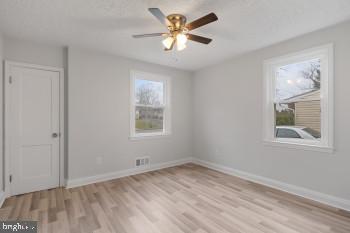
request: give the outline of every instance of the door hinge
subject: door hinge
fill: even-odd
[[[9,83],[12,84],[12,76],[9,76]]]
[[[12,175],[10,175],[9,177],[9,181],[11,184],[12,180]]]

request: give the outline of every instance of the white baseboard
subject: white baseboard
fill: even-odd
[[[223,173],[239,177],[243,179],[251,181],[260,184],[289,193],[315,201],[321,203],[340,209],[347,210],[345,211],[350,211],[350,200],[345,199],[333,196],[315,191],[301,187],[289,184],[279,181],[264,177],[245,172],[228,167],[218,164],[194,158],[193,157],[193,163],[215,170]]]
[[[133,168],[114,172],[108,173],[92,176],[75,179],[70,180],[68,179],[66,188],[70,188],[77,187],[94,183],[106,181],[110,180],[127,176],[134,175],[157,170],[189,163],[193,161],[193,157],[189,157],[183,159],[172,161],[162,163],[152,164],[149,168],[143,169]]]

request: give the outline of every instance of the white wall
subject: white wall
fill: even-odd
[[[186,72],[158,65],[141,62],[119,57],[115,57],[77,49],[69,48],[68,57],[69,77],[68,90],[69,107],[68,116],[68,132],[69,180],[134,168],[134,158],[142,156],[151,156],[151,163],[156,164],[185,158],[192,155],[192,114],[191,73]],[[129,99],[130,73],[131,69],[167,75],[172,77],[171,97],[172,125],[172,136],[158,139],[149,139],[133,141],[129,140],[129,122],[130,104]],[[97,157],[102,157],[102,164],[97,164]]]
[[[66,61],[66,52],[63,47],[36,42],[17,39],[15,38],[4,37],[4,56],[6,60],[35,64],[63,68],[65,68]]]
[[[350,22],[316,32],[251,53],[199,71],[195,73],[194,84],[194,144],[194,155],[200,159],[215,163],[257,175],[273,179],[338,197],[350,200],[350,112],[349,96],[350,82],[349,70],[350,64]],[[326,44],[334,41],[335,48],[335,153],[331,154],[266,146],[262,142],[262,132],[263,60],[316,46]]]
[[[0,113],[1,111],[0,118],[0,161],[0,191],[4,190],[3,189],[3,146],[3,133],[2,135],[3,129],[3,103],[3,59],[3,38],[0,32],[0,104]]]

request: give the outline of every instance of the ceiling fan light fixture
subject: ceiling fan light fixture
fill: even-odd
[[[179,35],[178,33],[176,37],[178,45],[179,43],[182,44],[186,44],[186,43],[188,39],[186,35],[182,33],[179,33]]]
[[[150,37],[167,36],[162,42],[165,48],[164,51],[171,51],[176,43],[178,52],[186,48],[186,44],[188,40],[204,44],[209,44],[212,40],[212,39],[190,33],[190,31],[208,24],[218,20],[218,18],[214,13],[210,13],[204,16],[189,23],[188,24],[185,16],[181,14],[171,14],[167,16],[158,8],[149,8],[150,13],[163,25],[168,29],[168,32],[158,33],[152,33],[136,35],[133,35],[133,38],[141,38]]]
[[[177,50],[180,51],[184,50],[187,46],[186,45],[186,44],[181,43],[177,42]]]
[[[174,39],[172,36],[170,36],[168,37],[162,41],[163,44],[166,49],[170,49],[173,43]]]

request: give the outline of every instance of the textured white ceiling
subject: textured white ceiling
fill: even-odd
[[[93,49],[155,63],[176,67],[181,69],[194,70],[219,62],[233,56],[291,38],[350,19],[350,0],[0,0],[0,30],[3,34],[14,37],[67,46],[76,46]],[[187,49],[180,51],[163,52],[160,38],[132,39],[131,34],[161,32],[165,31],[163,27],[148,11],[148,7],[159,7],[165,14],[176,13],[184,14],[191,21],[213,11],[218,15],[219,21],[193,31],[197,34],[213,38],[213,42],[209,45],[204,45],[189,41]]]

